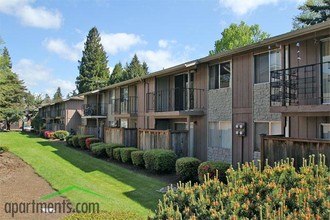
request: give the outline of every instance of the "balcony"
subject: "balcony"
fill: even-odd
[[[107,114],[107,110],[106,106],[108,106],[105,104],[84,104],[83,107],[84,113],[84,117],[97,117],[106,118]]]
[[[148,112],[179,112],[179,114],[197,115],[204,114],[204,104],[203,99],[205,99],[204,89],[190,88],[174,88],[176,89],[165,90],[161,90],[154,93],[147,93],[147,108]]]
[[[271,72],[270,91],[270,104],[272,112],[320,112],[329,111],[329,106],[323,104],[330,104],[330,62],[326,62],[324,63],[320,63],[285,69],[273,71]]]
[[[112,99],[112,112],[116,115],[132,115],[137,114],[138,110],[137,109],[137,103],[138,99],[137,96],[131,96],[127,98]]]

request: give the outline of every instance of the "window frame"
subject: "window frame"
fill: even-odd
[[[227,149],[232,150],[232,138],[232,121],[208,121],[208,146],[212,148],[221,149]],[[229,144],[224,147],[222,145],[222,130],[224,130],[222,126],[225,122],[230,128],[230,133],[229,131],[230,137],[228,137],[230,140],[231,141],[227,143]],[[217,131],[220,132],[221,137],[218,137],[220,141],[219,140],[220,144],[216,145],[211,145],[211,139],[213,136],[213,134],[211,138],[210,125],[213,124],[213,126],[216,126]]]
[[[222,89],[231,88],[232,86],[232,60],[226,60],[217,63],[211,64],[213,65],[208,65],[208,81],[209,79],[208,85],[208,89],[211,90]],[[229,82],[227,87],[221,87],[221,65],[226,64],[224,63],[229,63],[230,70],[229,73]],[[210,84],[211,80],[210,73],[210,68],[216,66],[218,66],[218,73],[214,75],[214,80],[218,79],[215,85],[218,85],[214,87],[216,88],[211,88]]]
[[[270,83],[271,75],[270,77],[271,69],[271,53],[274,53],[274,55],[277,51],[280,54],[279,59],[280,57],[279,62],[280,66],[278,69],[276,65],[275,68],[275,70],[281,69],[282,67],[282,50],[280,48],[269,50],[266,52],[255,53],[253,56],[254,60],[254,84],[257,84]],[[262,82],[256,82],[256,69],[257,71],[256,64],[256,57],[261,55],[265,55],[266,53],[268,56],[268,81]],[[276,64],[276,61],[275,62]]]

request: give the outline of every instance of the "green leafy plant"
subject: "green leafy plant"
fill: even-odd
[[[65,138],[67,146],[73,146],[72,137],[74,136],[70,135]]]
[[[131,154],[131,158],[132,162],[133,165],[141,167],[145,167],[145,165],[143,157],[145,151],[139,150],[135,151],[134,150]]]
[[[122,148],[114,148],[113,151],[113,159],[120,161],[121,161],[121,156],[120,152]]]
[[[106,150],[106,144],[105,144],[102,142],[97,142],[99,143],[94,143],[90,145],[92,153],[97,157],[104,157],[108,156],[106,154],[105,148]]]
[[[198,179],[198,168],[201,163],[202,162],[198,159],[193,157],[185,157],[177,159],[176,164],[176,173],[182,181],[197,181]]]
[[[112,144],[108,144],[106,150],[106,152],[108,156],[110,159],[114,159],[113,154],[113,150],[117,148],[121,148],[126,146],[122,144],[116,144],[110,143]]]
[[[4,152],[8,151],[8,147],[4,146],[0,146],[0,154],[4,153]]]
[[[225,183],[227,182],[226,175],[225,173],[230,166],[230,164],[219,161],[206,161],[202,163],[201,163],[198,168],[198,177],[200,182],[202,182],[206,179],[205,178],[207,174],[209,177],[209,178],[213,178],[215,175],[217,170],[218,172],[218,177],[220,180],[221,181]]]
[[[91,135],[80,135],[78,138],[78,143],[80,147],[80,148],[85,149],[86,149],[86,140],[87,138],[91,138],[95,136]]]
[[[58,130],[57,132],[56,130],[54,134],[55,138],[62,140],[64,140],[68,135],[69,137],[69,132],[65,130]]]
[[[131,153],[138,150],[137,148],[133,147],[127,147],[125,148],[120,148],[120,153],[121,161],[124,163],[132,163],[131,157]]]
[[[90,149],[90,146],[91,144],[100,142],[102,141],[98,138],[97,138],[89,137],[91,138],[87,138],[85,141],[86,147],[88,149]]]
[[[79,139],[80,135],[73,135],[72,138],[72,144],[73,146],[78,148],[79,147],[80,147],[79,143]]]
[[[143,156],[146,168],[154,172],[161,173],[169,173],[174,171],[175,169],[176,155],[173,151],[169,150],[161,149],[154,149],[145,151]]]
[[[328,168],[325,164],[325,155],[320,155],[319,165],[315,163],[315,158],[312,154],[307,162],[305,159],[303,165],[298,172],[294,166],[294,161],[289,159],[276,163],[274,167],[266,165],[262,171],[259,166],[255,166],[253,162],[240,165],[236,171],[231,167],[226,171],[228,182],[225,184],[219,180],[217,171],[213,179],[207,175],[203,183],[191,185],[191,181],[185,184],[178,184],[176,192],[171,188],[159,203],[154,219],[329,219],[330,213],[330,191],[329,187],[330,179],[330,174]]]

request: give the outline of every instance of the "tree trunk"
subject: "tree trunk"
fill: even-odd
[[[6,121],[7,128],[8,132],[10,130],[10,126],[11,126],[10,122]]]

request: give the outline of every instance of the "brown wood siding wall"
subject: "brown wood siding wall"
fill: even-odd
[[[243,161],[251,161],[253,158],[253,124],[252,107],[253,99],[252,101],[253,93],[253,68],[253,57],[252,53],[248,53],[240,56],[233,57],[232,62],[232,72],[233,104],[233,116],[232,120],[233,124],[232,134],[233,140],[232,144],[233,148],[233,164],[235,165],[243,159]],[[235,134],[234,125],[239,122],[246,122],[246,127],[247,135],[243,138]],[[242,148],[243,150],[243,157],[242,154]]]

